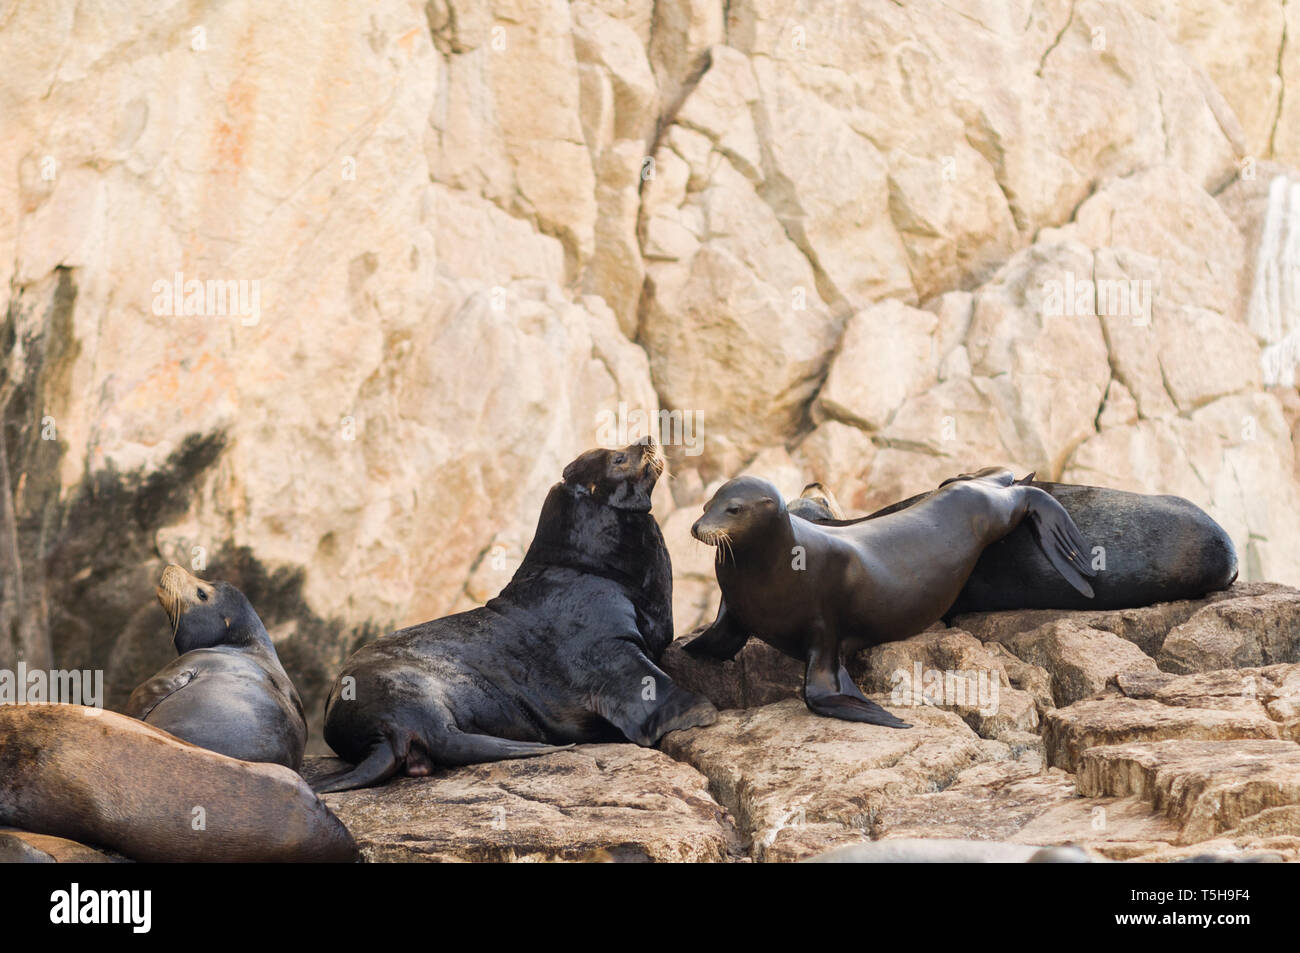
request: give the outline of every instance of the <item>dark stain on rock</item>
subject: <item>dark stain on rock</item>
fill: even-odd
[[[77,290],[72,269],[60,268],[39,283],[14,290],[0,326],[5,357],[0,362],[0,668],[14,668],[20,658],[33,668],[104,670],[106,707],[120,711],[134,687],[176,657],[170,632],[154,591],[167,559],[157,550],[157,532],[183,518],[208,473],[225,451],[229,441],[225,432],[190,433],[160,467],[123,472],[111,466],[84,474],[77,486],[62,492],[60,472],[66,447],[59,427],[79,346],[72,327]],[[355,626],[314,614],[304,601],[302,568],[267,568],[246,548],[215,540],[205,568],[187,567],[203,578],[228,580],[247,595],[275,640],[283,665],[302,697],[309,724],[309,753],[327,752],[322,736],[324,700],[337,668],[353,650],[385,631],[377,624]],[[51,417],[59,439],[43,438],[43,418]]]

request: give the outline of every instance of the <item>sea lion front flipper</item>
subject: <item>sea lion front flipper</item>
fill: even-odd
[[[122,713],[143,721],[163,701],[169,696],[187,685],[194,679],[196,672],[191,666],[177,670],[166,669],[139,685],[132,693]]]
[[[1028,506],[1027,517],[1039,547],[1054,567],[1078,592],[1089,598],[1094,598],[1094,591],[1088,580],[1097,575],[1083,554],[1090,549],[1070,515],[1058,501],[1045,491],[1034,487],[1026,487]]]
[[[749,639],[749,635],[732,615],[727,613],[725,599],[720,603],[717,616],[712,624],[703,632],[684,646],[685,651],[696,657],[705,657],[723,660],[731,660],[741,650]]]
[[[620,651],[617,674],[612,678],[607,678],[592,697],[591,710],[619,730],[628,740],[644,747],[652,747],[669,731],[712,725],[717,719],[717,710],[708,699],[682,688],[629,641],[624,643],[628,647]],[[606,659],[607,666],[613,664],[613,659]]]
[[[895,728],[911,728],[910,724],[904,722],[880,706],[864,697],[834,653],[826,652],[815,645],[810,648],[805,674],[804,696],[807,707],[818,715]]]

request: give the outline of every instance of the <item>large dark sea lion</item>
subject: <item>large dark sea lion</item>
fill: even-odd
[[[1043,553],[1029,527],[1022,525],[985,549],[947,617],[965,612],[1016,609],[1119,609],[1146,606],[1156,602],[1198,598],[1229,587],[1238,576],[1238,562],[1234,546],[1226,531],[1204,511],[1184,498],[1168,495],[1150,495],[1092,486],[1030,481],[1030,485],[1046,491],[1063,506],[1092,548],[1086,555],[1098,573],[1092,581],[1094,597],[1088,598],[1066,582]],[[811,483],[800,502],[799,516],[824,525],[846,525],[895,513],[928,498],[932,492],[917,495],[855,520],[843,521],[831,505],[819,505],[825,490]]]
[[[124,712],[193,744],[245,761],[278,763],[295,770],[300,769],[308,734],[302,704],[256,611],[238,589],[225,582],[204,582],[175,565],[167,566],[156,592],[169,620],[180,657],[134,690]]]
[[[112,712],[75,705],[0,705],[0,824],[107,848],[137,861],[222,862],[350,861],[356,858],[356,846],[350,834],[294,771],[280,765],[245,763],[185,742],[140,721]]]
[[[956,600],[984,549],[1026,521],[1050,565],[1084,596],[1090,596],[1093,572],[1085,556],[1089,547],[1061,505],[1042,489],[1015,482],[1009,470],[992,468],[949,483],[910,506],[884,517],[840,524],[818,524],[790,515],[778,490],[765,480],[745,476],[724,484],[706,504],[704,514],[691,529],[696,538],[718,548],[715,568],[723,604],[714,623],[685,648],[693,654],[730,659],[752,635],[806,664],[804,695],[809,710],[821,715],[895,727],[908,726],[863,696],[844,668],[844,657],[873,645],[908,638],[942,618]]]
[[[405,629],[364,646],[346,662],[327,699],[324,736],[336,752],[357,767],[319,780],[315,786],[320,793],[374,785],[401,771],[413,776],[427,775],[435,765],[451,766],[544,754],[566,744],[626,739],[648,747],[670,730],[713,723],[717,712],[706,699],[679,688],[655,663],[672,639],[670,558],[651,510],[651,492],[664,464],[657,446],[637,443],[622,450],[592,450],[570,463],[545,500],[534,538],[520,567],[503,591],[483,607]]]

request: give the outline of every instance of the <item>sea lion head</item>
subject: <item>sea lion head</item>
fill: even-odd
[[[799,498],[788,505],[789,512],[809,520],[844,520],[844,514],[833,493],[821,483],[813,482],[806,485]]]
[[[226,582],[207,582],[192,575],[178,565],[170,564],[164,570],[156,593],[172,627],[176,649],[180,655],[195,649],[224,645],[240,645],[259,640],[266,633],[260,620],[245,596],[238,589]]]
[[[692,527],[691,532],[695,538],[707,544],[719,547],[719,554],[769,529],[788,517],[785,503],[777,487],[765,480],[748,476],[731,480],[720,487],[705,505],[703,514]]]
[[[651,495],[656,482],[665,467],[664,459],[657,443],[651,438],[647,438],[620,449],[593,449],[582,454],[564,468],[562,479],[564,483],[578,493],[589,495],[599,502],[616,509],[648,513],[651,508]]]

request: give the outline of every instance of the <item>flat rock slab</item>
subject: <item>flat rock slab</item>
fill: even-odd
[[[1042,753],[1038,736],[1040,709],[1053,707],[1048,674],[1040,668],[1027,665],[999,646],[985,646],[964,631],[937,626],[906,640],[881,644],[847,661],[848,671],[865,692],[899,694],[956,712],[982,737],[1005,741],[1019,751],[1030,747]],[[755,708],[792,698],[802,698],[804,664],[753,638],[729,661],[692,657],[682,648],[697,632],[672,643],[659,663],[677,683],[708,698],[720,709]]]
[[[1052,696],[1056,706],[1066,706],[1104,691],[1120,674],[1131,673],[1157,674],[1159,670],[1155,662],[1136,645],[1108,631],[1091,627],[1073,619],[1061,619],[1043,625],[1029,631],[1011,634],[999,633],[998,639],[1011,653],[1025,662],[1042,668],[1050,674]]]
[[[1286,587],[1278,588],[1246,598],[1232,598],[1216,602],[1199,610],[1184,622],[1169,631],[1156,658],[1160,670],[1180,674],[1300,661],[1300,592]]]
[[[1170,706],[1153,699],[1132,699],[1117,694],[1102,698],[1085,700],[1049,713],[1045,720],[1044,740],[1049,765],[1073,772],[1077,770],[1087,748],[1141,741],[1192,740],[1277,739],[1281,737],[1279,726],[1256,704],[1244,702],[1235,709]]]
[[[1300,647],[1296,622],[1300,617],[1300,590],[1274,583],[1238,583],[1223,591],[1212,593],[1200,600],[1184,600],[1122,610],[1020,610],[962,614],[951,621],[983,642],[1005,642],[1013,636],[1059,620],[1069,620],[1089,628],[1111,632],[1137,646],[1166,670],[1184,672],[1189,669],[1168,667],[1194,665],[1198,671],[1264,663],[1300,661],[1300,658],[1264,657],[1265,646],[1270,653],[1295,653]],[[1166,655],[1160,655],[1171,632],[1199,614],[1204,613],[1184,638],[1177,640]],[[1240,638],[1214,642],[1208,632],[1234,629],[1246,624],[1269,635],[1255,637],[1251,629],[1239,628]],[[1261,646],[1255,655],[1236,649],[1248,641]],[[1204,647],[1196,652],[1182,646],[1185,641]]]
[[[1288,810],[1300,804],[1300,743],[1277,740],[1243,741],[1199,741],[1173,740],[1097,747],[1085,751],[1077,778],[1079,793],[1085,797],[1134,796],[1145,799],[1179,826],[1178,845],[1196,844],[1237,828],[1258,826],[1268,831],[1268,836],[1300,835],[1295,813]],[[1252,824],[1251,818],[1279,807],[1289,809]]]
[[[1077,799],[1073,777],[1060,771],[1039,772],[1033,765],[1014,762],[993,762],[975,766],[963,772],[952,785],[941,791],[919,794],[899,799],[885,805],[876,814],[870,831],[873,838],[941,837],[968,840],[1008,841],[1034,819],[1059,804]]]
[[[1255,705],[1277,723],[1281,737],[1300,741],[1300,664],[1280,664],[1270,666],[1221,670],[1187,675],[1157,674],[1125,674],[1117,678],[1117,687],[1126,697],[1154,699],[1164,705],[1229,710],[1255,709]]]
[[[723,712],[713,726],[668,734],[662,742],[663,751],[697,768],[708,778],[711,792],[734,816],[756,860],[793,860],[866,837],[876,815],[900,797],[946,788],[963,770],[982,762],[1010,759],[1010,746],[981,738],[955,714],[928,706],[892,709],[914,727],[900,730],[815,716],[798,700],[788,700],[755,709]],[[876,702],[889,705],[888,696],[874,696]]]
[[[1220,671],[1179,676],[1157,672],[1122,672],[1116,679],[1117,692],[1048,712],[1044,720],[1044,739],[1048,764],[1070,771],[1076,771],[1084,750],[1091,746],[1177,739],[1215,741],[1238,739],[1276,740],[1283,739],[1300,740],[1300,665],[1292,664]]]
[[[1058,863],[1090,862],[1089,854],[1079,849],[1067,847],[1044,847],[996,842],[947,838],[893,839],[843,847],[808,860],[813,863]]]
[[[941,628],[928,630],[908,639],[881,644],[870,649],[857,660],[865,665],[858,680],[866,691],[889,693],[891,697],[908,697],[954,711],[982,737],[998,739],[1018,747],[1032,738],[1034,747],[1038,747],[1039,709],[1044,700],[1014,686],[1030,667],[995,647],[989,648],[961,629]],[[1045,700],[1047,707],[1053,706],[1049,692]]]
[[[870,833],[878,839],[943,837],[966,841],[987,841],[1040,846],[1083,845],[1099,858],[1125,859],[1172,843],[1179,829],[1140,798],[1083,798],[1078,795],[1074,777],[1055,768],[1042,773],[1022,762],[994,762],[967,769],[947,790],[900,799],[880,811]]]
[[[459,862],[482,861],[726,861],[739,855],[739,839],[725,811],[709,795],[706,779],[697,771],[657,751],[628,744],[587,745],[545,756],[451,769],[423,779],[400,778],[378,788],[324,795],[324,800],[351,831],[366,862],[441,861]],[[337,759],[311,759],[302,773],[310,779],[341,767]]]

